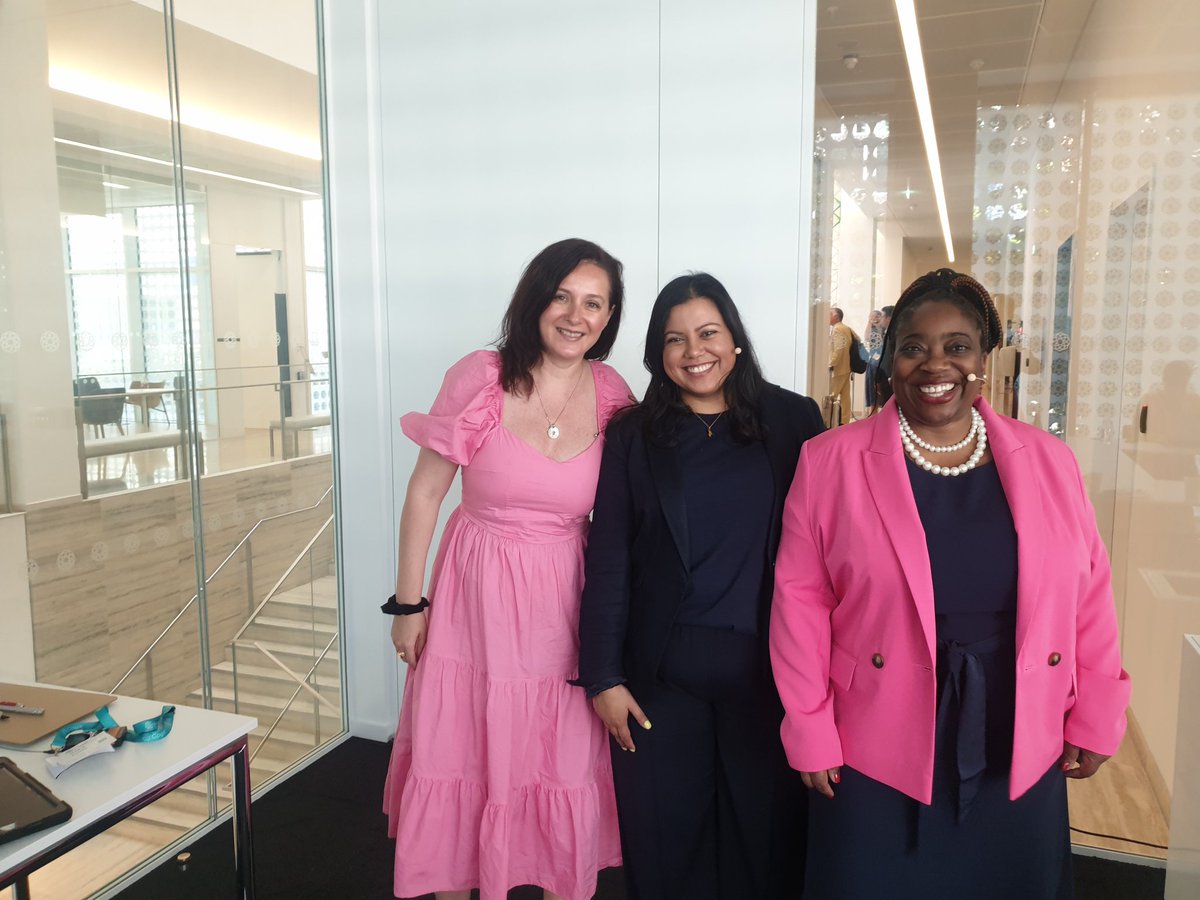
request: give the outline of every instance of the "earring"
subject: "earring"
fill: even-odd
[[[740,355],[742,352],[742,348],[740,347],[735,347],[734,352],[735,355]]]

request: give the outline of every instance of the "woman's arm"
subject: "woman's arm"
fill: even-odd
[[[809,445],[805,444],[784,508],[781,541],[775,568],[775,591],[772,603],[769,642],[774,679],[786,714],[780,732],[789,763],[798,771],[812,773],[835,769],[843,763],[841,744],[834,719],[829,673],[832,645],[830,616],[837,603],[811,519],[810,505],[814,490],[833,489],[836,479],[824,479],[812,471]]]
[[[431,450],[422,448],[409,481],[400,520],[396,592],[397,602],[403,604],[417,603],[421,597],[426,563],[441,505],[459,467]],[[409,666],[417,665],[426,640],[428,619],[426,610],[417,614],[394,616],[391,627],[391,639],[397,651]]]

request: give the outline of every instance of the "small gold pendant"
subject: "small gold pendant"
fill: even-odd
[[[708,438],[711,438],[713,435],[712,428],[710,427],[706,427],[707,435]]]
[[[561,434],[560,430],[556,424],[551,424],[547,430],[548,437],[553,440],[557,440]]]

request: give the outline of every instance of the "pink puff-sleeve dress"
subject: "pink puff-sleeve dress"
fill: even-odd
[[[436,555],[430,587],[430,634],[418,667],[409,671],[385,790],[384,807],[396,845],[394,889],[397,897],[479,887],[482,900],[504,898],[510,887],[532,883],[570,900],[593,897],[599,870],[621,862],[607,735],[581,689],[567,683],[577,675],[579,606],[583,582],[583,554],[600,465],[604,427],[615,412],[633,402],[628,386],[610,366],[593,361],[599,434],[591,446],[566,462],[552,461],[502,426],[503,401],[498,353],[479,350],[451,367],[429,414],[406,414],[400,422],[405,435],[462,467],[462,501],[449,518]]]

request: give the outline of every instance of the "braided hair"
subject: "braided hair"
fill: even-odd
[[[929,302],[946,302],[956,307],[979,327],[982,351],[985,356],[1000,343],[1002,333],[998,313],[989,293],[978,281],[967,275],[948,268],[940,268],[916,279],[904,290],[896,302],[890,323],[884,336],[880,363],[876,375],[877,402],[882,403],[892,395],[890,380],[895,350],[895,337],[920,307]]]

